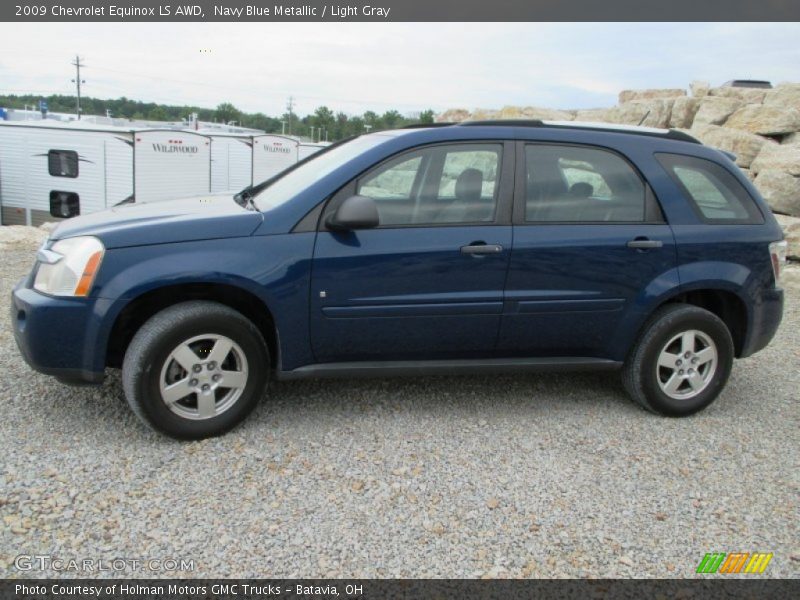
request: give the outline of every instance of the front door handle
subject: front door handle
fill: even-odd
[[[637,249],[649,249],[660,248],[663,246],[663,242],[659,240],[651,240],[647,238],[642,237],[638,237],[635,239],[627,242],[627,247]]]
[[[478,255],[497,254],[503,251],[503,246],[495,244],[476,243],[460,247],[461,254]]]

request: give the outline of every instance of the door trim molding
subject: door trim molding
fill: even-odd
[[[306,365],[290,371],[277,371],[278,380],[292,380],[313,378],[413,376],[498,373],[544,371],[615,370],[621,368],[623,362],[593,357],[543,357],[539,358],[515,358],[439,360],[387,361],[374,361],[327,363]]]

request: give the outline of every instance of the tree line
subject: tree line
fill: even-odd
[[[240,110],[230,103],[223,103],[212,109],[186,105],[181,106],[139,101],[123,97],[116,99],[103,99],[81,96],[81,114],[90,115],[110,115],[115,118],[167,121],[181,121],[196,113],[201,121],[231,123],[245,127],[263,130],[269,133],[288,133],[299,136],[312,137],[318,139],[334,141],[369,131],[400,128],[415,123],[429,124],[434,122],[434,110],[427,110],[416,113],[402,114],[396,110],[388,110],[381,114],[373,111],[367,111],[360,115],[349,115],[343,112],[335,112],[326,106],[320,106],[313,113],[302,116],[287,112],[277,117],[267,115],[261,112],[247,113]],[[38,108],[40,99],[45,99],[49,112],[75,112],[76,96],[62,95],[39,96],[31,95],[0,95],[0,107],[22,109],[26,106]]]

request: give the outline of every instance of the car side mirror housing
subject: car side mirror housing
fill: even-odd
[[[348,198],[339,206],[335,213],[330,216],[326,221],[326,225],[328,229],[336,231],[350,231],[354,230],[376,228],[379,224],[379,215],[376,203],[373,199],[365,196],[356,195]]]

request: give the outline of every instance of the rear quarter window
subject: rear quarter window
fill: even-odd
[[[719,164],[702,158],[666,153],[657,153],[656,158],[681,190],[684,196],[690,203],[694,211],[702,221],[709,223],[728,224],[759,224],[764,222],[764,217],[753,199],[733,174]]]

